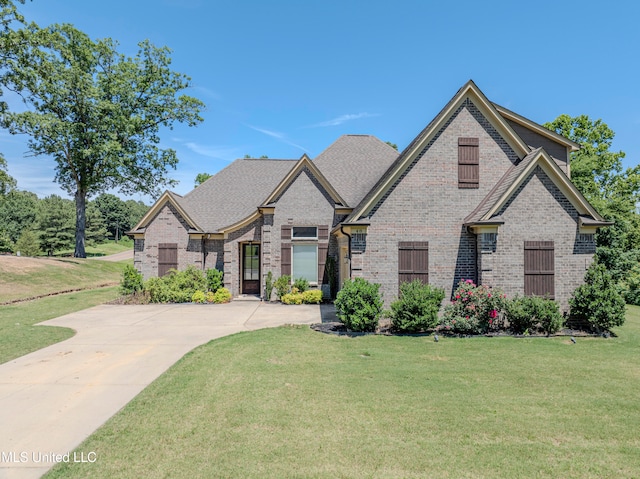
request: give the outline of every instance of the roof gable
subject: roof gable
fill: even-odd
[[[129,233],[142,232],[167,203],[171,204],[174,207],[191,229],[190,232],[202,232],[203,230],[189,214],[182,203],[183,197],[173,192],[166,190],[137,224]]]
[[[338,205],[346,206],[346,202],[338,193],[321,172],[318,168],[309,158],[305,153],[293,168],[288,173],[281,181],[266,199],[262,202],[262,206],[271,205],[276,202],[289,187],[294,182],[301,172],[307,169],[309,172],[325,190],[334,203]]]
[[[579,215],[589,219],[590,224],[603,226],[610,223],[605,220],[586,199],[564,173],[552,158],[541,148],[537,148],[519,162],[508,170],[478,206],[465,220],[465,224],[469,226],[496,222],[495,216],[510,199],[524,182],[533,172],[538,165],[575,208]]]
[[[368,215],[394,184],[405,172],[438,133],[466,100],[470,100],[520,158],[525,157],[531,150],[513,130],[505,119],[497,111],[493,105],[471,79],[456,94],[443,109],[415,139],[411,142],[357,207],[347,220],[348,222],[355,221]]]

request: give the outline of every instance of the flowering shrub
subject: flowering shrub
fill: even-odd
[[[461,280],[453,296],[451,303],[446,306],[440,323],[445,330],[461,334],[483,334],[489,331],[502,328],[502,314],[506,305],[506,296],[501,290],[488,288],[482,285],[478,286],[471,280]]]

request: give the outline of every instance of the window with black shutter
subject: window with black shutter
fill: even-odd
[[[178,269],[177,243],[158,243],[158,276],[161,277],[165,275],[171,269]]]
[[[533,295],[546,297],[553,300],[555,296],[554,277],[555,279],[554,262],[554,241],[524,241],[524,291],[525,295]]]
[[[465,189],[479,188],[479,138],[474,138],[462,137],[458,139],[458,187]]]
[[[428,242],[399,242],[398,247],[398,273],[399,285],[405,282],[410,282],[417,279],[426,284],[429,282]]]

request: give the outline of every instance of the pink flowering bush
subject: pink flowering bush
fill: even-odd
[[[453,295],[452,301],[445,307],[444,314],[440,322],[442,329],[459,334],[483,334],[489,331],[503,329],[503,312],[506,308],[507,300],[503,292],[497,289],[488,288],[483,285],[478,286],[471,280],[461,280]]]

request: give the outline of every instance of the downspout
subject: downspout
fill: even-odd
[[[350,280],[352,275],[351,264],[351,235],[348,234],[344,231],[342,223],[340,229],[341,233],[348,237],[348,250],[349,270],[349,278]]]

